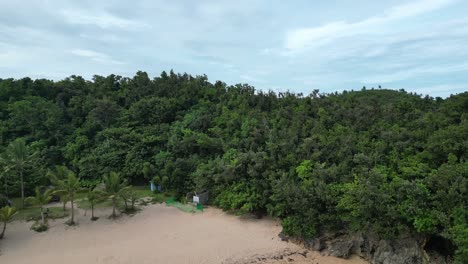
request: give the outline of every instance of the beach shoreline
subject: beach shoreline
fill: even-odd
[[[71,227],[64,224],[67,219],[50,220],[50,228],[47,232],[39,233],[29,230],[33,222],[15,221],[9,225],[5,240],[0,245],[0,263],[28,264],[32,262],[39,264],[79,264],[83,263],[96,264],[120,263],[131,264],[169,263],[178,264],[186,263],[227,264],[274,263],[365,264],[365,261],[357,257],[346,260],[332,257],[321,256],[318,252],[309,251],[298,245],[283,241],[278,237],[281,227],[278,221],[273,219],[252,219],[233,216],[215,208],[208,208],[202,213],[189,214],[162,204],[144,206],[141,212],[133,216],[124,215],[117,219],[108,219],[110,209],[99,209],[95,214],[101,218],[97,221],[90,221],[90,212],[78,208],[77,217],[78,225]]]

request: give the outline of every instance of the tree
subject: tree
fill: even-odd
[[[43,226],[46,226],[46,220],[47,220],[44,213],[44,206],[49,203],[52,198],[52,190],[46,190],[42,193],[39,187],[36,187],[35,192],[35,196],[29,197],[24,200],[29,204],[31,204],[40,206],[42,223]]]
[[[82,190],[81,187],[80,183],[80,179],[76,177],[75,173],[71,171],[69,171],[66,179],[62,180],[58,180],[54,183],[56,183],[56,189],[55,193],[57,193],[61,195],[67,195],[69,198],[71,205],[71,216],[70,220],[68,224],[70,225],[74,225],[75,224],[74,219],[74,201],[76,193],[77,193]]]
[[[16,213],[17,212],[16,208],[7,206],[6,206],[0,209],[0,222],[4,223],[3,224],[3,228],[1,233],[0,234],[0,239],[3,239],[4,237],[5,232],[7,223],[11,221],[13,217]]]
[[[117,199],[123,195],[130,187],[128,186],[127,185],[125,181],[121,179],[120,174],[119,174],[115,172],[110,172],[108,175],[104,176],[103,181],[105,185],[105,191],[108,198],[112,200],[113,209],[111,217],[115,218],[116,217],[116,213]]]
[[[145,162],[144,164],[143,162],[143,169],[142,171],[145,179],[150,179],[151,169],[151,164],[149,162]]]
[[[164,192],[164,189],[162,188],[166,188],[167,184],[169,180],[170,179],[166,176],[163,176],[161,179],[161,188]]]
[[[70,171],[66,166],[60,165],[62,166],[57,166],[56,165],[55,170],[49,170],[47,174],[52,184],[57,186],[59,181],[62,180],[62,181],[66,179],[67,178]],[[66,211],[66,204],[69,200],[68,194],[64,193],[59,193],[60,199],[62,203],[62,207],[63,211]]]
[[[8,168],[15,170],[19,174],[21,186],[21,190],[22,208],[24,208],[25,197],[24,184],[24,172],[26,168],[31,162],[36,153],[30,154],[30,150],[23,139],[17,139],[9,144],[6,150],[6,156],[4,159],[7,163]]]
[[[130,189],[125,190],[127,191],[122,192],[121,197],[123,199],[125,206],[125,211],[128,212],[134,212],[135,210],[135,203],[138,199],[138,196],[136,192]],[[130,202],[130,207],[128,206],[128,202]]]
[[[93,190],[89,189],[86,195],[86,199],[88,202],[91,208],[91,220],[94,221],[98,219],[98,217],[95,217],[94,214],[94,209],[96,204],[102,200],[103,200],[104,193],[101,192],[97,190]]]

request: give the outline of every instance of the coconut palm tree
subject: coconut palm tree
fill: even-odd
[[[101,192],[97,190],[95,190],[89,189],[86,195],[86,199],[89,203],[91,207],[91,220],[94,221],[98,219],[98,217],[95,217],[94,214],[94,208],[96,204],[104,199],[104,193]]]
[[[11,221],[13,217],[16,213],[17,212],[16,208],[7,206],[6,206],[0,209],[0,222],[4,223],[3,224],[3,228],[1,233],[0,234],[0,239],[3,239],[4,237],[5,232],[6,228],[6,224]]]
[[[70,220],[68,224],[73,225],[75,224],[74,219],[74,201],[76,193],[77,193],[81,191],[80,179],[76,177],[75,173],[71,171],[69,171],[67,176],[66,179],[62,180],[58,180],[55,182],[56,186],[56,191],[53,193],[56,193],[60,195],[67,195],[70,201],[71,205],[71,216]]]
[[[46,226],[46,218],[44,212],[44,206],[49,203],[52,198],[52,190],[45,190],[43,193],[38,186],[35,190],[35,196],[29,197],[24,200],[29,204],[39,205],[40,207],[41,213],[42,225]]]
[[[17,139],[9,144],[6,150],[5,157],[2,159],[7,163],[7,168],[15,171],[19,174],[21,185],[21,189],[22,207],[24,208],[25,195],[24,194],[24,172],[26,168],[31,162],[33,158],[37,153],[31,154],[29,148],[23,139]]]
[[[116,207],[117,199],[123,195],[123,194],[131,187],[127,186],[126,182],[122,180],[119,174],[115,172],[112,172],[105,176],[104,175],[103,181],[105,185],[105,192],[108,198],[112,200],[113,207],[113,211],[111,217],[116,217]]]
[[[58,181],[61,180],[65,180],[70,172],[70,171],[67,167],[62,165],[57,165],[59,166],[56,166],[54,171],[50,170],[48,171],[47,175],[53,185],[58,185]],[[59,193],[59,198],[62,203],[62,208],[65,213],[66,210],[66,204],[69,200],[69,198],[67,194],[63,193]]]

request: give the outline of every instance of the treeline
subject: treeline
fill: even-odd
[[[156,176],[166,179],[168,186],[182,197],[189,191],[209,190],[213,204],[224,209],[281,217],[285,234],[306,238],[338,230],[372,232],[388,239],[410,234],[425,236],[428,240],[435,237],[446,239],[459,262],[468,259],[467,199],[468,157],[468,92],[452,96],[446,99],[426,97],[401,91],[373,89],[322,95],[315,90],[309,95],[257,91],[249,85],[228,86],[223,82],[209,83],[207,77],[176,74],[171,71],[151,80],[144,71],[131,78],[112,75],[106,77],[95,76],[90,82],[76,75],[57,82],[41,79],[0,79],[0,153],[14,140],[25,140],[31,149],[39,153],[31,165],[24,169],[25,191],[30,195],[36,186],[48,185],[47,171],[58,165],[65,165],[77,174],[85,186],[97,185],[110,171],[117,171],[132,184],[146,184]],[[20,181],[14,172],[3,173],[2,191],[11,196],[20,196]]]

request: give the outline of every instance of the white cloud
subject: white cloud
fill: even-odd
[[[322,46],[331,42],[337,39],[352,36],[358,36],[362,34],[370,34],[368,33],[379,34],[392,22],[401,19],[419,15],[433,11],[444,7],[454,2],[454,0],[420,0],[415,2],[394,7],[380,16],[373,16],[358,22],[351,23],[343,21],[336,21],[317,27],[300,28],[292,30],[286,33],[285,47],[287,50],[286,54],[293,54],[304,49]]]
[[[457,0],[418,0],[420,1],[415,1],[405,4],[404,4],[391,8],[384,18],[389,20],[392,19],[397,19],[401,18],[414,16],[430,12],[444,7],[456,1]]]
[[[265,81],[251,76],[246,74],[241,74],[239,77],[243,80],[251,82],[264,83]]]
[[[149,25],[143,22],[136,20],[132,20],[124,18],[118,17],[107,12],[93,13],[89,10],[71,10],[65,9],[61,11],[61,13],[66,21],[71,24],[82,25],[92,25],[97,26],[103,29],[114,29],[135,30],[139,30],[144,29],[149,27]]]
[[[428,85],[430,86],[416,88],[411,91],[413,91],[417,93],[428,94],[445,93],[449,93],[455,91],[462,91],[466,89],[468,89],[468,85],[458,84],[444,84],[440,85]]]
[[[77,56],[88,58],[94,61],[107,64],[125,64],[125,63],[112,59],[111,57],[103,53],[97,52],[92,50],[82,49],[76,49],[69,51],[73,54]]]
[[[368,77],[361,81],[363,83],[387,83],[404,80],[414,77],[417,77],[422,75],[431,76],[439,74],[455,73],[459,72],[468,71],[468,63],[464,63],[460,64],[443,65],[420,67],[410,68],[388,74],[377,75]]]

